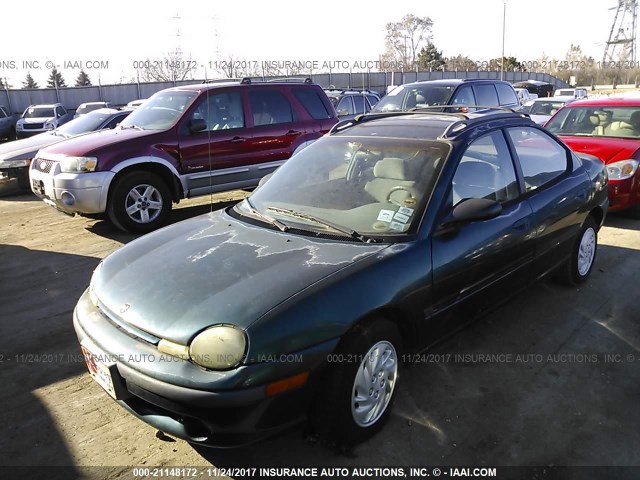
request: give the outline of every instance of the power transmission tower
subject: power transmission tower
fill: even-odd
[[[636,40],[638,0],[618,0],[618,6],[610,8],[610,10],[616,10],[616,14],[614,20],[611,30],[608,42],[606,42],[603,58],[603,67],[611,62],[631,62],[635,67],[636,55]]]

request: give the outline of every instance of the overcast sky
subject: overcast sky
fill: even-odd
[[[207,0],[157,1],[108,0],[99,3],[76,0],[13,2],[10,8],[2,8],[3,39],[0,54],[0,76],[19,86],[27,74],[23,62],[39,61],[39,69],[30,69],[34,79],[44,86],[48,75],[47,60],[59,66],[68,84],[73,84],[78,68],[64,69],[65,61],[77,66],[78,62],[97,61],[108,68],[86,69],[95,85],[99,76],[103,84],[127,80],[135,76],[134,62],[146,59],[161,59],[166,52],[179,48],[199,66],[198,77],[204,77],[204,67],[213,67],[208,63],[230,57],[252,61],[336,61],[352,63],[377,60],[384,49],[385,25],[409,13],[434,20],[433,41],[445,56],[466,55],[475,60],[486,60],[500,56],[502,47],[503,0],[398,0],[394,2],[321,2],[274,0],[228,2]],[[549,57],[562,59],[572,43],[581,46],[583,52],[601,60],[615,14],[616,0],[588,2],[581,0],[506,0],[506,54],[522,61],[535,61],[545,52]]]

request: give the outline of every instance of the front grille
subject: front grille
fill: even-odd
[[[35,169],[44,173],[48,173],[50,172],[52,168],[57,162],[52,160],[48,160],[40,159],[37,158],[33,160],[34,165],[34,169]]]
[[[22,125],[25,130],[39,129],[42,129],[44,125],[43,123],[26,123]]]

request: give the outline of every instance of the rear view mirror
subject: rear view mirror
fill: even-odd
[[[194,118],[190,120],[189,129],[191,133],[194,133],[206,130],[207,126],[205,120],[203,119]]]

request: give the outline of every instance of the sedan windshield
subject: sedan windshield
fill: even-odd
[[[105,108],[106,107],[106,103],[95,103],[93,104],[86,104],[82,105],[76,110],[76,114],[78,115],[82,115],[101,108]]]
[[[413,85],[400,86],[391,91],[375,105],[371,112],[406,111],[415,108],[444,105],[447,105],[456,86],[450,86],[426,84],[417,86]]]
[[[563,106],[564,106],[565,102],[561,101],[545,100],[535,101],[530,108],[529,113],[533,115],[552,115]]]
[[[126,128],[139,128],[145,130],[163,130],[168,128],[176,122],[198,94],[197,92],[189,91],[180,91],[171,90],[159,92],[148,99],[121,123],[121,127]]]
[[[443,142],[408,139],[345,137],[339,136],[320,139],[290,159],[262,186],[251,195],[249,202],[245,201],[235,207],[240,214],[275,220],[289,228],[338,235],[350,234],[358,238],[365,236],[383,236],[415,232],[431,193],[437,173],[449,151],[449,145]]]
[[[558,135],[591,136],[603,136],[619,138],[640,138],[640,106],[632,107],[590,106],[568,107],[559,111],[545,126],[551,132]]]
[[[105,123],[108,119],[112,117],[112,114],[108,114],[95,112],[92,112],[74,119],[63,125],[56,130],[56,133],[60,133],[66,136],[75,136],[84,133],[90,132],[95,130]]]
[[[24,115],[24,118],[54,118],[55,114],[53,108],[28,108]]]

